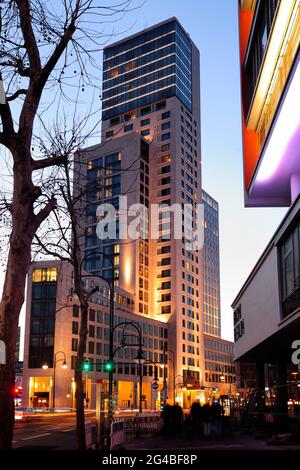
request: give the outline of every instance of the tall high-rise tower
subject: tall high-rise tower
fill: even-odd
[[[89,180],[101,178],[99,188],[93,187],[88,196],[86,227],[85,248],[89,254],[87,269],[104,274],[109,268],[97,253],[97,249],[114,255],[119,287],[128,291],[135,296],[135,314],[155,318],[168,323],[169,338],[168,347],[173,353],[167,352],[170,363],[170,373],[180,383],[188,383],[195,389],[203,384],[203,348],[201,251],[195,251],[187,239],[195,228],[196,206],[201,203],[200,75],[198,50],[176,18],[172,18],[104,48],[103,66],[102,109],[102,144],[85,150],[83,154],[87,163],[84,170]],[[120,216],[122,209],[116,199],[120,195],[128,196],[128,205],[141,202],[149,209],[155,204],[180,205],[190,204],[190,209],[180,223],[181,237],[174,238],[174,227],[168,214],[163,214],[158,225],[159,235],[157,239],[131,240],[98,240],[96,234],[96,209],[100,202],[113,202]],[[117,237],[122,228],[119,221]]]
[[[203,296],[203,327],[205,333],[219,337],[221,336],[221,323],[220,300],[220,267],[219,244],[219,213],[218,202],[214,199],[206,192],[202,189],[202,202],[204,206],[204,244],[202,252],[202,260]]]

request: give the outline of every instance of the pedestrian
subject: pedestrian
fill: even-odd
[[[202,417],[204,432],[204,436],[205,438],[209,438],[211,433],[211,408],[209,404],[207,402],[202,408]]]

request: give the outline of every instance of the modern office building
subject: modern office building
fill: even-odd
[[[299,48],[300,26],[300,11],[299,0],[240,0],[239,5],[241,82],[242,94],[242,128],[243,138],[245,206],[289,206],[300,192],[299,150],[300,146],[300,118],[298,104],[300,97],[300,57]]]
[[[218,202],[214,199],[206,192],[202,189],[202,203],[204,206],[204,244],[202,252],[202,266],[203,314],[203,327],[204,333],[220,337],[221,335],[220,291],[220,265],[219,242],[219,215]]]
[[[299,283],[300,261],[299,253],[300,245],[300,199],[299,197],[288,212],[252,271],[232,304],[234,311],[235,359],[242,364],[256,363],[257,376],[256,381],[256,388],[259,399],[265,401],[267,397],[265,392],[271,389],[275,404],[276,412],[284,416],[288,409],[288,401],[299,401],[300,369],[298,364],[291,359],[297,348],[292,346],[295,341],[299,341],[300,321],[300,287]]]
[[[243,132],[245,200],[246,206],[291,206],[232,304],[234,311],[235,358],[243,364],[256,363],[256,383],[257,403],[261,411],[272,396],[276,412],[276,418],[283,429],[287,425],[288,405],[299,398],[299,366],[292,358],[294,341],[299,340],[300,300],[299,274],[300,270],[299,241],[300,206],[300,116],[298,103],[300,96],[300,1],[285,0],[245,1],[239,3],[242,91],[242,128]]]
[[[225,407],[229,410],[231,398],[235,397],[238,389],[237,378],[237,366],[234,360],[234,354],[233,350],[234,346],[233,342],[222,339],[212,335],[205,334],[204,337],[205,365],[205,385],[207,390],[209,390],[208,396],[210,400],[217,398],[221,398]]]
[[[104,49],[103,63],[102,112],[102,144],[81,151],[77,171],[79,176],[76,188],[88,180],[90,189],[87,202],[83,244],[88,260],[86,264],[86,270],[105,276],[110,277],[109,261],[98,252],[114,255],[116,283],[132,295],[134,302],[134,313],[146,319],[164,322],[169,332],[169,362],[170,382],[174,379],[171,374],[192,380],[194,389],[199,391],[204,381],[203,325],[202,304],[202,253],[193,249],[191,239],[195,225],[196,205],[201,203],[201,163],[199,51],[176,18],[172,18],[109,46]],[[150,208],[157,203],[167,206],[157,221],[150,217],[149,229],[158,228],[157,238],[151,236],[133,241],[126,235],[121,238],[121,232],[128,223],[124,224],[120,217],[126,212],[120,205],[119,195],[128,196],[128,206],[141,203]],[[110,202],[117,208],[117,237],[109,237],[105,240],[99,240],[96,233],[96,211],[99,203]],[[176,203],[181,208],[188,204],[190,209],[179,222],[180,236],[176,238],[173,216],[168,213],[168,207]]]
[[[73,291],[72,267],[68,263],[54,260],[33,263],[28,274],[23,369],[23,406],[46,407],[66,407],[70,408],[75,406],[75,394],[74,371],[79,338],[80,310],[76,296]],[[159,409],[163,384],[163,371],[159,364],[164,362],[164,349],[168,349],[168,334],[166,324],[146,316],[137,318],[133,311],[133,299],[131,295],[117,288],[115,299],[115,307],[114,324],[135,321],[142,333],[143,343],[143,355],[146,361],[143,365],[142,382],[143,409]],[[85,405],[95,410],[96,388],[100,383],[103,393],[107,392],[108,382],[108,375],[103,366],[109,355],[109,293],[104,281],[97,279],[102,291],[91,298],[89,311],[87,348],[85,358],[93,366],[83,373],[84,381]],[[115,357],[115,374],[114,401],[117,409],[139,409],[139,400],[140,374],[135,360],[139,346],[137,339],[136,329],[130,325],[123,325],[115,331],[115,350],[125,336],[126,343],[137,345],[118,350]],[[154,362],[158,365],[158,390],[151,389],[154,378]],[[92,282],[93,278],[86,278],[86,282]]]

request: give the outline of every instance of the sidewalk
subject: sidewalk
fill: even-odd
[[[153,450],[157,451],[162,450],[187,450],[191,449],[206,450],[279,450],[300,450],[300,445],[289,443],[283,446],[267,445],[265,439],[256,439],[251,435],[245,435],[235,432],[231,438],[215,439],[214,438],[207,440],[200,436],[187,437],[183,435],[173,436],[155,436],[149,435],[135,439],[122,445],[123,448],[129,450]]]

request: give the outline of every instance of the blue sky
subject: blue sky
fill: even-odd
[[[232,339],[232,314],[230,306],[233,299],[263,250],[283,215],[286,209],[244,209],[243,204],[242,159],[240,118],[240,96],[237,6],[237,0],[217,0],[213,2],[206,0],[147,0],[141,8],[130,13],[116,25],[116,29],[120,29],[125,32],[114,38],[113,42],[172,16],[176,16],[199,49],[201,58],[201,89],[202,165],[203,188],[219,202],[220,218],[221,286],[222,324],[222,336],[227,339]],[[0,272],[0,286],[3,276]]]

